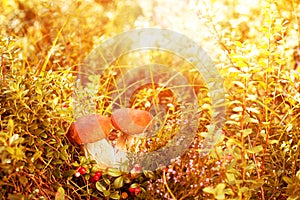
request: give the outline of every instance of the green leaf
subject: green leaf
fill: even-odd
[[[59,158],[64,161],[66,161],[68,159],[69,155],[66,151],[62,151],[59,155]]]
[[[52,171],[53,176],[57,179],[60,178],[61,174],[61,171],[59,167],[58,167],[56,168]]]
[[[121,176],[117,178],[116,178],[113,184],[115,189],[119,189],[119,188],[123,187],[124,183],[124,180],[122,176]]]
[[[124,183],[128,184],[132,181],[131,180],[129,177],[124,177]]]
[[[55,200],[65,200],[65,192],[63,188],[61,187],[59,187],[55,195]]]
[[[88,159],[86,157],[82,156],[81,155],[79,159],[80,165],[88,164]]]
[[[42,151],[36,151],[32,157],[31,160],[33,162],[39,158],[40,158],[43,153]]]
[[[115,192],[111,194],[110,197],[111,199],[115,199],[116,200],[120,199],[120,194],[119,196],[118,192]]]
[[[147,170],[143,170],[144,175],[148,178],[152,179],[153,181],[155,178],[155,173],[153,171]]]
[[[79,167],[81,165],[76,161],[72,163],[72,166],[77,167]]]
[[[98,181],[97,181],[95,185],[97,190],[101,192],[102,192],[106,191],[106,187],[103,185]]]
[[[119,169],[113,168],[109,168],[107,173],[109,173],[107,174],[113,177],[117,177],[121,176],[121,171],[117,170]]]
[[[101,171],[101,167],[100,169],[99,165],[94,165],[91,170],[92,173],[94,173],[98,171]]]
[[[111,194],[109,190],[105,190],[103,193],[105,197],[109,197],[110,195]]]
[[[139,184],[138,183],[134,183],[132,184],[131,184],[130,188],[135,188],[139,187]]]
[[[76,170],[69,170],[65,172],[64,172],[63,176],[66,178],[71,177],[75,174]]]
[[[91,177],[90,174],[85,174],[84,177],[87,182]],[[88,171],[87,169],[87,173],[90,173]]]
[[[110,185],[111,182],[110,182],[109,178],[105,177],[103,177],[104,182],[108,185]]]
[[[258,153],[262,151],[263,151],[263,149],[262,145],[257,145],[259,146],[256,146],[252,148],[245,150],[249,153],[254,153],[252,154],[257,153]]]

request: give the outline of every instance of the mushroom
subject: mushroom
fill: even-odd
[[[127,108],[122,108],[113,112],[111,118],[113,126],[117,129],[129,135],[134,135],[142,133],[146,130],[150,128],[151,126],[152,115],[149,112],[142,110]]]
[[[113,129],[113,125],[111,124],[111,120],[109,117],[98,115],[100,114],[89,114],[91,115],[84,116],[77,119],[77,121],[72,123],[68,131],[67,136],[71,142],[80,145],[88,143],[92,143],[100,140],[107,137],[112,129]]]

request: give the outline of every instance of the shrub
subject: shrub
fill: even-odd
[[[300,77],[299,58],[299,1],[263,1],[245,10],[246,2],[227,0],[212,1],[208,9],[212,15],[201,10],[201,19],[205,21],[213,37],[217,39],[223,52],[216,56],[216,63],[224,80],[227,101],[226,122],[223,129],[223,134],[209,155],[199,154],[210,121],[211,107],[207,89],[200,79],[200,86],[196,88],[199,100],[200,123],[197,135],[192,145],[184,154],[173,159],[171,164],[153,172],[145,171],[137,166],[133,172],[126,173],[110,168],[101,170],[92,158],[86,157],[84,150],[69,143],[65,134],[72,121],[72,92],[77,69],[82,61],[94,47],[104,39],[123,31],[134,27],[135,19],[141,15],[141,9],[135,2],[97,1],[90,3],[83,1],[66,1],[65,7],[57,2],[17,1],[5,1],[0,5],[1,17],[0,69],[0,199],[150,199],[300,199],[299,156]],[[114,87],[114,77],[104,87],[99,89],[99,95],[104,94],[104,99],[95,97],[99,112],[108,108],[111,102],[107,88]],[[151,51],[153,62],[189,69],[171,55],[166,53],[159,55]],[[155,92],[145,89],[136,94],[134,106],[143,109],[149,100],[144,93]],[[142,57],[138,54],[132,54],[121,59],[116,64],[132,65],[131,61]],[[162,145],[174,134],[171,128],[162,135]],[[113,71],[110,67],[102,78],[104,84]],[[188,80],[199,79],[199,75],[190,75],[184,72]],[[171,96],[168,88],[164,88],[167,95]]]
[[[1,115],[0,132],[1,159],[0,182],[1,187],[0,196],[5,197],[21,199],[22,196],[32,198],[39,197],[52,198],[57,188],[67,182],[63,178],[62,174],[64,170],[70,168],[71,161],[76,154],[70,152],[76,152],[75,148],[69,145],[68,141],[64,136],[67,128],[71,120],[70,109],[70,100],[71,90],[73,83],[73,77],[69,71],[49,71],[42,76],[36,74],[29,68],[19,71],[18,60],[13,54],[13,41],[3,40],[1,48],[2,50],[3,62],[10,62],[9,69],[2,71],[0,93],[0,111]],[[11,60],[5,56],[12,55]]]

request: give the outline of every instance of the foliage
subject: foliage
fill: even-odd
[[[174,193],[178,199],[186,199],[190,197],[201,199],[213,198],[218,199],[287,199],[298,199],[298,179],[296,175],[298,170],[299,112],[299,71],[297,60],[293,60],[293,49],[299,48],[299,31],[294,20],[300,14],[293,12],[298,9],[296,2],[290,2],[284,6],[278,2],[265,1],[258,6],[250,8],[248,15],[236,9],[244,6],[245,2],[241,2],[234,5],[221,1],[216,1],[214,5],[221,4],[226,12],[231,5],[234,11],[224,14],[230,21],[226,22],[218,21],[220,12],[215,11],[216,15],[211,16],[210,13],[214,13],[212,6],[207,15],[203,14],[207,26],[211,29],[224,51],[216,60],[219,64],[221,74],[224,78],[224,85],[227,91],[227,118],[224,129],[224,135],[208,158],[202,158],[195,149],[202,148],[200,140],[195,142],[187,153],[174,161],[169,168],[166,182],[162,177],[150,186],[158,189],[158,196],[170,199]],[[181,188],[189,188],[188,192]]]
[[[193,84],[198,96],[200,119],[197,137],[186,152],[182,155],[173,159],[171,164],[153,172],[144,171],[137,165],[131,173],[124,173],[112,168],[100,169],[92,158],[86,158],[84,150],[69,143],[65,134],[72,120],[72,92],[77,71],[81,63],[91,50],[106,38],[135,27],[135,23],[146,15],[136,1],[79,1],[67,0],[63,3],[59,1],[28,1],[20,0],[12,1],[4,0],[0,8],[1,15],[0,48],[0,199],[204,199],[300,199],[300,183],[299,152],[300,81],[299,0],[262,1],[250,6],[247,1],[225,0],[212,1],[199,8],[199,16],[210,32],[210,36],[218,41],[219,46],[212,46],[221,49],[214,58],[224,80],[227,101],[226,122],[223,129],[223,134],[210,155],[201,155],[199,149],[203,148],[203,139],[208,128],[211,112],[209,95],[206,87],[201,81]],[[110,68],[101,80],[105,83],[104,87],[99,89],[96,99],[99,112],[107,114],[111,101],[108,88],[114,87],[114,71]],[[169,54],[151,52],[151,61],[177,67],[191,81],[199,78],[199,74],[190,75],[190,68]],[[133,105],[142,109],[146,109],[149,98],[155,91],[144,89],[137,93]],[[131,60],[146,59],[139,54],[130,54],[115,62],[120,66],[132,65]],[[164,127],[171,130],[160,134],[164,142],[174,133],[169,123]],[[175,119],[178,110],[174,109],[169,121]],[[168,88],[164,88],[165,93],[164,97],[172,97]]]
[[[2,66],[6,63],[9,68],[3,68],[0,84],[0,111],[1,115],[0,130],[0,150],[1,158],[0,183],[1,187],[0,194],[1,198],[17,199],[21,199],[23,195],[31,199],[38,196],[47,199],[52,197],[56,189],[63,184],[68,184],[63,178],[62,173],[65,169],[70,168],[70,162],[77,155],[75,147],[70,146],[66,138],[64,137],[65,131],[71,119],[70,112],[70,100],[71,90],[73,83],[73,77],[69,71],[49,71],[42,76],[36,76],[29,68],[21,70],[18,64],[18,56],[15,55],[14,44],[12,39],[2,40],[1,47],[3,59]]]

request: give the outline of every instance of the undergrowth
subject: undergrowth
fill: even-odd
[[[225,0],[213,1],[202,6],[208,9],[199,11],[199,17],[211,32],[212,38],[217,40],[222,52],[216,56],[215,62],[223,79],[226,92],[226,121],[223,128],[223,134],[209,155],[203,156],[200,152],[207,129],[211,119],[211,105],[207,87],[201,80],[201,74],[195,72],[189,64],[175,58],[169,53],[149,52],[151,59],[138,53],[123,57],[110,66],[101,80],[102,85],[95,99],[99,114],[111,115],[112,94],[118,72],[118,67],[133,66],[132,61],[159,63],[172,66],[186,76],[196,92],[199,106],[199,122],[198,133],[190,147],[183,155],[174,158],[169,166],[162,166],[154,172],[146,171],[137,166],[129,174],[112,168],[100,170],[93,158],[86,157],[84,149],[70,143],[65,135],[73,119],[73,101],[72,97],[77,73],[83,61],[93,49],[104,40],[121,32],[135,27],[134,22],[143,16],[142,9],[136,1],[125,2],[109,1],[61,1],[48,2],[16,0],[12,1],[4,0],[1,6],[0,57],[0,199],[173,199],[300,199],[299,137],[300,133],[300,51],[299,32],[300,2],[296,0],[286,1],[263,1],[245,11],[243,1]],[[172,88],[165,88],[158,85],[150,85],[137,91],[131,101],[131,107],[147,110],[155,95],[168,107],[169,116],[163,130],[152,138],[149,149],[156,148],[173,136],[176,119],[182,114],[178,108],[180,103],[172,93]],[[100,173],[101,177],[95,182],[95,175]],[[85,169],[78,176],[79,169]]]

